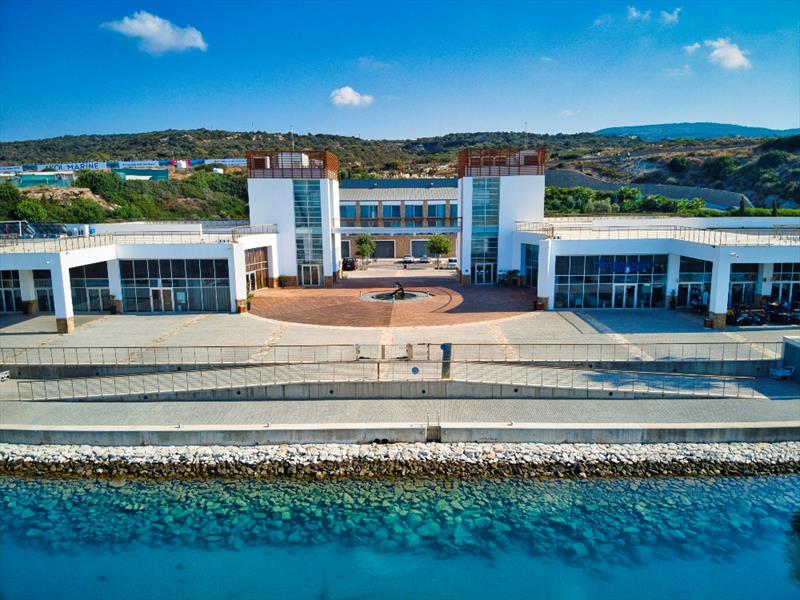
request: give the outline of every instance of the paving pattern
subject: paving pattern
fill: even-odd
[[[371,278],[360,277],[339,282],[333,289],[304,288],[268,289],[257,292],[253,298],[251,312],[256,315],[286,322],[354,327],[395,327],[451,325],[484,321],[521,314],[531,310],[534,299],[531,289],[491,286],[485,287],[463,286],[450,277],[405,277],[401,279],[392,276]],[[377,291],[390,291],[395,289],[395,281],[400,281],[408,292],[423,291],[429,294],[428,298],[396,302],[364,301],[361,296]]]

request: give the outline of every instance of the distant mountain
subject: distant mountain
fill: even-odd
[[[800,134],[800,129],[778,130],[774,129],[707,122],[697,123],[677,123],[614,127],[606,128],[593,132],[599,135],[614,136],[636,136],[643,140],[652,141],[666,139],[688,138],[701,139],[738,136],[751,138],[770,137],[784,137]]]

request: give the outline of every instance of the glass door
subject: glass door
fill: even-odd
[[[110,310],[110,294],[108,288],[86,288],[87,296],[87,311],[100,312]]]
[[[300,285],[305,286],[320,286],[321,281],[320,274],[320,266],[317,264],[302,264],[300,267]]]
[[[151,294],[152,312],[172,312],[174,309],[172,288],[151,288]]]
[[[613,308],[636,308],[636,284],[624,284],[614,284],[613,297]]]
[[[476,263],[473,267],[473,284],[478,285],[485,285],[495,283],[495,263]]]

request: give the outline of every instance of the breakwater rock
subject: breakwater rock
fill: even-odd
[[[303,479],[411,477],[536,477],[571,478],[636,476],[643,477],[696,475],[743,475],[800,473],[800,442],[776,443],[638,444],[603,445],[599,444],[474,443],[388,444],[353,445],[349,444],[295,444],[245,447],[231,446],[170,446],[112,447],[0,444],[0,474],[34,476],[126,478],[280,478]]]

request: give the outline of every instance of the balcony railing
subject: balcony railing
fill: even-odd
[[[141,244],[150,245],[179,244],[231,243],[246,235],[254,235],[278,232],[277,225],[266,224],[254,226],[232,228],[229,232],[217,232],[213,233],[201,232],[131,232],[75,237],[66,237],[46,239],[36,238],[0,238],[0,254],[27,253],[54,253],[116,244],[120,245]]]
[[[535,222],[517,222],[516,231],[537,233],[552,239],[576,240],[663,239],[671,239],[716,246],[800,246],[800,229],[779,229],[749,230],[745,233],[717,230],[701,229],[674,225],[602,226],[593,226],[589,223],[583,225],[575,223],[571,224],[559,224]]]
[[[545,175],[546,153],[545,148],[527,149],[468,148],[467,148],[460,151],[458,157],[458,169],[459,177],[489,177],[519,175]]]
[[[337,180],[339,167],[338,158],[333,153],[326,151],[249,151],[247,154],[248,178],[315,179],[328,179]]]
[[[396,218],[384,219],[368,219],[350,218],[334,219],[333,224],[334,228],[379,229],[406,229],[410,231],[434,229],[457,229],[461,227],[461,217],[432,217],[430,218],[412,218],[400,219]]]

